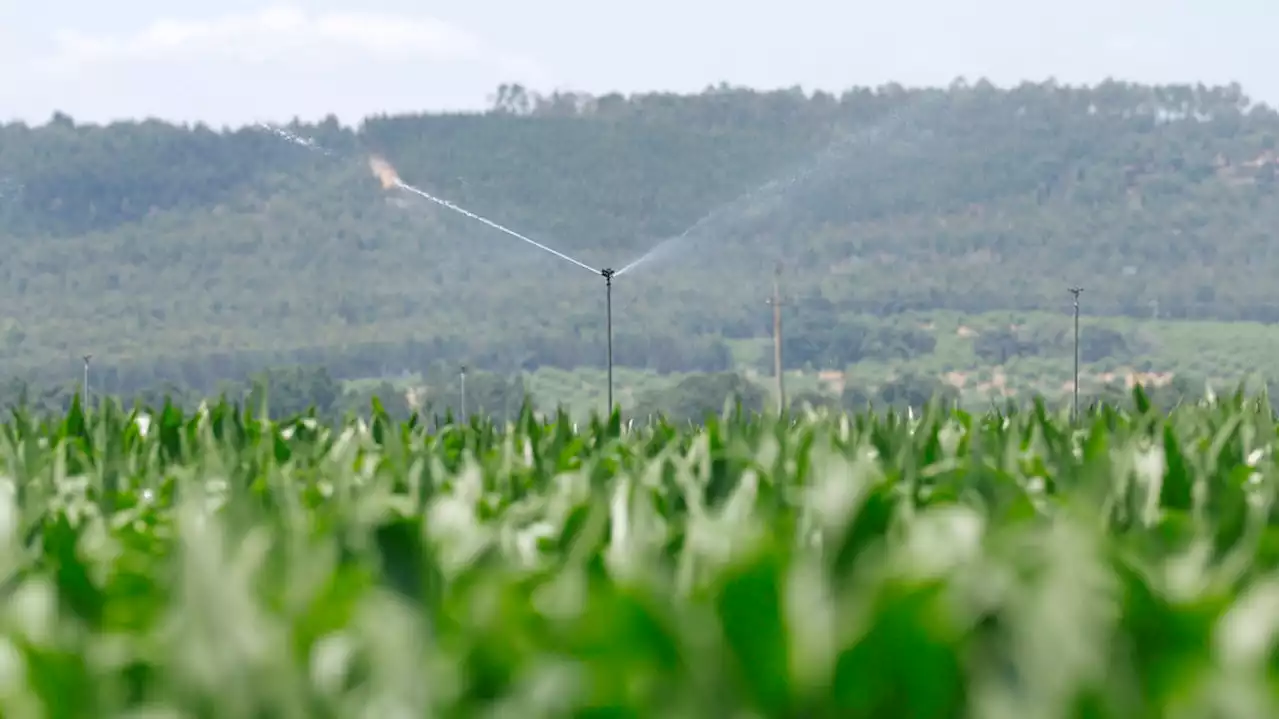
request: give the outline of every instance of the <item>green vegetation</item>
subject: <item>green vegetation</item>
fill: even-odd
[[[0,356],[5,359],[0,444],[0,716],[384,717],[388,716],[953,717],[1275,717],[1277,707],[1277,473],[1277,114],[1228,87],[1027,84],[1008,90],[958,81],[946,90],[854,89],[840,96],[712,88],[699,95],[540,96],[506,85],[487,114],[375,117],[352,129],[331,121],[289,128],[335,151],[323,157],[253,128],[216,131],[152,121],[87,127],[59,114],[44,126],[0,125]],[[653,260],[615,280],[617,414],[593,417],[604,401],[602,285],[599,279],[437,207],[380,188],[364,162],[371,151],[387,156],[405,179],[597,265],[617,268],[659,245]],[[782,261],[788,416],[775,419],[768,290],[776,262]],[[1086,285],[1081,341],[1084,421],[1067,422],[1071,330],[1066,286]],[[93,353],[88,414],[76,396],[83,354]],[[1222,393],[1246,377],[1271,400]]]
[[[912,421],[900,415],[806,414],[786,421],[735,414],[696,427],[661,422],[629,429],[616,416],[575,428],[564,414],[541,422],[526,410],[502,427],[480,419],[431,431],[420,421],[396,422],[375,405],[368,422],[331,425],[304,416],[274,422],[220,402],[188,415],[173,406],[127,415],[113,402],[48,418],[17,411],[0,428],[0,715],[9,716],[346,717],[350,716],[973,717],[1005,719],[1275,716],[1278,710],[1277,421],[1262,403],[1239,396],[1157,412],[1137,393],[1132,412],[1102,406],[1076,429],[1039,405],[1008,414],[971,415],[931,405]]]
[[[43,126],[0,125],[0,252],[0,344],[6,373],[40,384],[76,377],[80,355],[93,352],[101,389],[127,397],[170,383],[201,396],[272,366],[323,366],[340,381],[419,374],[441,361],[509,375],[599,369],[604,359],[601,283],[583,271],[431,204],[380,189],[365,166],[367,152],[384,153],[406,179],[598,266],[620,266],[700,220],[697,230],[616,284],[616,360],[637,371],[680,374],[744,371],[734,347],[770,336],[765,298],[775,261],[783,260],[790,357],[820,369],[902,367],[939,379],[948,371],[976,372],[949,337],[911,326],[905,313],[961,313],[965,318],[1062,313],[1068,284],[1084,284],[1086,315],[1129,324],[1125,340],[1102,345],[1156,370],[1210,379],[1236,360],[1235,347],[1202,340],[1154,347],[1135,336],[1151,324],[1195,320],[1182,334],[1223,333],[1227,322],[1275,338],[1277,249],[1276,110],[1251,104],[1233,87],[1027,84],[1007,90],[959,82],[946,89],[854,88],[840,96],[714,88],[698,95],[539,96],[505,87],[491,113],[372,117],[356,129],[328,122],[289,128],[334,150],[336,158],[313,153],[254,128],[220,131],[153,121],[88,127],[60,114]],[[1053,333],[983,340],[983,371],[989,374],[1014,347],[1037,374],[1029,388],[1062,386],[1034,362],[1063,348]]]

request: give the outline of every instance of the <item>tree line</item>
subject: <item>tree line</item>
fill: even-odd
[[[599,278],[447,210],[380,188],[364,162],[371,151],[389,158],[404,179],[596,266],[618,267],[660,245],[655,258],[615,282],[618,364],[661,372],[730,370],[732,340],[768,337],[767,285],[778,260],[797,299],[788,311],[788,355],[819,366],[930,352],[929,337],[871,322],[911,310],[1059,310],[1068,284],[1088,284],[1090,312],[1112,316],[1218,319],[1277,322],[1276,110],[1250,102],[1237,87],[1025,84],[1007,90],[959,80],[946,89],[854,88],[841,95],[715,87],[699,94],[539,95],[519,86],[499,88],[489,113],[373,116],[354,129],[329,120],[287,128],[330,148],[332,156],[312,152],[255,128],[223,130],[153,121],[84,125],[61,113],[42,125],[0,125],[0,251],[0,349],[9,373],[44,379],[84,352],[112,358],[122,392],[171,380],[198,388],[281,364],[325,364],[338,376],[406,370],[439,359],[505,372],[549,366],[569,369],[603,363],[603,290]],[[996,339],[986,358],[1018,351],[1020,340]]]

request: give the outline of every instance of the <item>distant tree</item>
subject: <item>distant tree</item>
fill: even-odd
[[[674,421],[702,421],[709,413],[718,414],[727,403],[739,403],[744,411],[761,412],[766,408],[767,394],[764,389],[735,373],[717,373],[691,376],[681,380],[674,388],[646,392],[638,399],[635,408],[628,413],[640,417],[660,414]]]
[[[947,404],[958,398],[959,393],[954,387],[937,379],[917,374],[905,374],[881,386],[875,398],[880,405],[902,409],[909,407],[919,409],[928,404],[930,400],[935,398]]]
[[[467,417],[486,416],[497,421],[506,421],[517,417],[524,403],[531,400],[521,375],[507,376],[497,373],[469,369],[466,375],[466,402],[465,409]],[[461,403],[461,378],[458,369],[439,364],[427,372],[424,384],[418,388],[421,398],[423,415],[442,417],[448,413],[461,418],[464,407]]]
[[[187,410],[193,409],[199,402],[199,396],[173,382],[166,381],[139,391],[134,395],[132,406],[139,408],[149,408],[153,410],[158,410],[164,406],[166,402]],[[231,399],[237,399],[236,395],[232,395]]]
[[[256,374],[251,380],[248,401],[256,411],[265,397],[269,412],[275,417],[288,417],[304,413],[313,408],[318,415],[329,416],[335,409],[335,403],[342,394],[340,384],[331,377],[325,368],[290,367],[272,369]]]
[[[1022,335],[1015,330],[1005,326],[981,331],[973,340],[973,351],[978,357],[992,364],[1003,364],[1016,358],[1034,356],[1040,353],[1041,345]]]
[[[839,409],[841,404],[840,397],[825,393],[813,391],[804,391],[791,395],[788,399],[788,404],[793,411],[809,407],[815,409],[825,408],[830,409]]]
[[[877,396],[875,392],[862,385],[850,383],[845,386],[840,397],[840,404],[843,409],[852,412],[864,412],[875,403]]]
[[[348,390],[341,399],[341,405],[344,413],[351,412],[361,416],[366,415],[371,411],[373,400],[376,398],[388,415],[394,419],[401,420],[407,419],[413,412],[414,408],[410,406],[405,390],[399,388],[385,380],[370,389],[354,390]]]
[[[1115,357],[1125,357],[1128,353],[1129,347],[1125,335],[1115,330],[1104,327],[1089,327],[1082,329],[1080,337],[1080,353],[1082,362],[1096,362],[1106,358]]]
[[[810,316],[789,325],[784,333],[784,353],[790,364],[828,369],[840,369],[866,359],[908,359],[931,353],[936,345],[936,338],[929,331],[861,318],[843,318],[833,310],[825,316]],[[767,349],[762,362],[771,363],[771,349]]]
[[[1144,386],[1143,390],[1149,401],[1155,406],[1168,410],[1181,403],[1194,403],[1204,398],[1206,393],[1206,378],[1183,375],[1175,376],[1169,384],[1162,386]]]

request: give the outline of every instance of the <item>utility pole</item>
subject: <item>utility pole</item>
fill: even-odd
[[[460,366],[460,412],[461,420],[464,425],[467,423],[466,404],[466,364]]]
[[[778,262],[775,267],[772,296],[767,302],[772,305],[773,317],[773,354],[778,410],[780,415],[785,412],[786,406],[784,384],[782,337],[782,319],[781,312],[782,300],[780,294],[780,279],[782,268],[782,263]]]
[[[81,393],[85,412],[87,416],[89,409],[89,382],[90,362],[93,354],[87,354],[83,356],[83,376]]]
[[[1072,421],[1076,424],[1079,420],[1079,377],[1080,343],[1079,322],[1080,312],[1079,297],[1084,290],[1080,287],[1072,287],[1068,289],[1073,296],[1074,334],[1073,390]]]

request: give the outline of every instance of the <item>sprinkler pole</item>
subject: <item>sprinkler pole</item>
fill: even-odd
[[[782,270],[782,263],[778,262],[775,268],[775,273],[772,297],[769,301],[773,309],[773,330],[774,368],[779,416],[785,413],[787,407],[785,398],[783,365],[782,326],[781,307],[783,303],[779,291],[779,282]]]
[[[462,424],[467,424],[466,403],[466,364],[460,366],[460,412]]]
[[[1080,287],[1073,287],[1069,289],[1073,296],[1074,336],[1073,385],[1072,419],[1074,424],[1079,422],[1079,366],[1080,360],[1079,337],[1079,297],[1084,290]]]
[[[92,354],[86,354],[83,357],[84,366],[83,371],[82,389],[81,393],[82,395],[83,411],[87,417],[89,410],[89,382],[90,362],[93,356]]]
[[[612,340],[612,314],[611,303],[612,281],[615,271],[609,268],[600,269],[600,274],[606,279],[606,304],[607,326],[607,383],[608,413],[610,417],[614,411],[613,398],[613,363]]]

